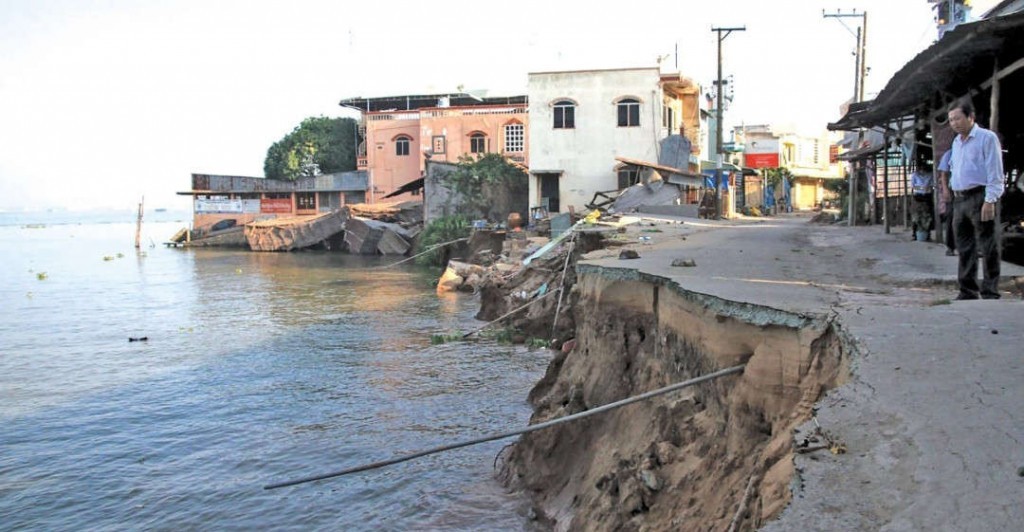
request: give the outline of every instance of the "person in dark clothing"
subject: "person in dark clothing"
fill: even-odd
[[[938,183],[940,220],[943,226],[943,238],[946,249],[946,256],[955,256],[956,252],[955,239],[953,227],[953,195],[950,186],[950,168],[949,161],[952,150],[947,150],[941,158],[937,167]]]
[[[933,225],[933,178],[931,165],[921,164],[912,175],[912,195],[913,201],[911,207],[912,233],[911,237],[916,240],[916,233],[924,233],[926,241]]]
[[[951,186],[954,197],[954,227],[957,251],[959,255],[958,268],[959,300],[979,298],[999,299],[998,284],[1000,273],[1000,241],[999,202],[1004,190],[1004,180],[1001,147],[997,134],[976,125],[973,104],[964,98],[948,114],[949,124],[956,133],[951,150]],[[977,253],[980,248],[983,259],[983,280],[979,289],[977,277],[978,262]]]

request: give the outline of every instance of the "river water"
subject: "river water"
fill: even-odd
[[[517,530],[526,527],[527,502],[505,493],[492,477],[493,458],[508,441],[493,442],[337,479],[275,490],[261,489],[265,484],[344,468],[527,425],[526,393],[542,374],[549,357],[545,351],[485,341],[431,345],[430,334],[470,330],[478,303],[471,295],[438,296],[432,287],[438,273],[415,268],[371,269],[389,260],[319,252],[269,254],[240,251],[168,249],[159,244],[186,223],[184,213],[147,214],[141,254],[133,248],[134,216],[128,212],[93,215],[0,213],[0,444],[0,529],[158,529]]]

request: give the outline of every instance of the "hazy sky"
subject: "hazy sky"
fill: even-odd
[[[927,0],[865,0],[842,3],[789,0],[719,0],[715,2],[636,0],[611,5],[592,1],[432,2],[396,0],[385,2],[301,1],[176,1],[0,0],[0,209],[132,207],[144,193],[149,206],[188,207],[188,200],[173,193],[189,189],[191,172],[261,176],[266,149],[308,116],[349,116],[336,104],[343,98],[483,89],[493,94],[524,94],[528,71],[654,66],[663,55],[663,70],[675,71],[677,42],[679,71],[708,87],[716,74],[716,38],[710,27],[747,26],[724,40],[724,71],[735,78],[735,101],[727,113],[727,123],[792,123],[817,130],[838,118],[838,106],[852,95],[854,37],[836,19],[823,19],[821,10],[868,11],[868,94],[878,92],[894,72],[934,41],[936,32]],[[975,16],[998,2],[976,0]]]

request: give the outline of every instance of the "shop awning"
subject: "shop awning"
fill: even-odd
[[[940,106],[932,99],[938,94],[962,96],[979,87],[979,82],[992,78],[997,64],[1003,77],[1024,66],[1024,12],[1011,14],[961,25],[946,33],[943,38],[919,54],[892,77],[877,98],[871,101],[853,104],[847,114],[838,121],[827,126],[831,130],[849,130],[879,126],[889,121]],[[981,89],[987,88],[986,83],[981,83]]]

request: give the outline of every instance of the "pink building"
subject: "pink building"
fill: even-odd
[[[352,98],[340,101],[341,106],[357,110],[361,113],[361,142],[357,159],[357,169],[369,171],[369,186],[366,201],[372,203],[385,198],[397,201],[418,199],[423,185],[417,183],[424,173],[426,157],[436,161],[457,162],[461,156],[482,153],[500,153],[521,164],[528,165],[528,109],[526,96],[496,97],[479,97],[463,93],[450,94],[418,95],[371,98]]]

